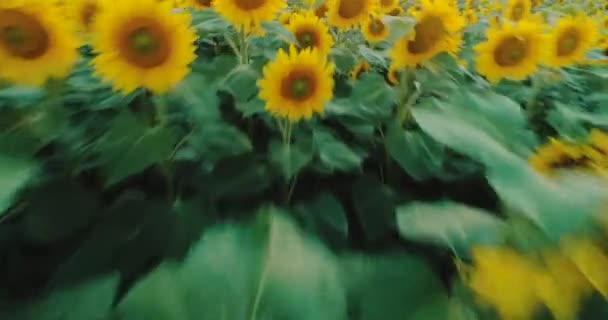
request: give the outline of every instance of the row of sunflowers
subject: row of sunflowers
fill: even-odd
[[[98,202],[118,203],[133,187],[145,194],[134,211],[159,210],[156,201],[164,201],[176,220],[175,234],[139,215],[135,226],[112,248],[146,246],[158,233],[169,234],[166,247],[180,246],[179,254],[140,249],[111,256],[117,260],[132,255],[137,267],[107,264],[125,274],[93,289],[109,301],[96,316],[117,311],[125,319],[194,319],[199,312],[206,319],[507,319],[604,319],[608,302],[608,219],[605,213],[605,181],[608,163],[608,63],[608,1],[581,0],[288,0],[1,0],[0,5],[0,117],[0,172],[0,228],[6,220],[29,242],[50,247],[100,226],[106,211],[85,205],[73,217],[54,201],[76,198],[86,188]],[[349,267],[335,267],[333,256],[349,248],[364,252],[401,246],[405,240],[407,250],[426,244],[421,253],[434,268],[407,262],[361,280],[336,280]],[[290,215],[273,211],[247,229],[233,226],[207,231],[207,222],[241,215],[199,216],[202,210],[230,212],[277,201]],[[85,246],[63,265],[47,268],[65,277],[82,269],[95,250]],[[466,205],[445,199],[452,182],[481,176],[481,185],[466,185]],[[285,215],[310,229],[330,250],[316,248]],[[159,261],[188,257],[180,267],[161,265],[150,272],[148,251]],[[166,185],[161,198],[147,188],[149,169]],[[9,319],[44,319],[27,304]],[[344,264],[363,273],[373,262],[356,258]],[[80,180],[100,172],[102,183],[80,188]],[[54,174],[70,180],[64,196]],[[48,194],[57,198],[36,206],[40,213],[29,207]],[[90,232],[104,241],[115,241],[110,234]],[[399,281],[413,291],[388,289]],[[229,278],[225,270],[255,276]],[[426,277],[433,278],[431,287],[416,286]],[[10,298],[0,289],[0,310]],[[349,306],[346,296],[355,295],[358,308]],[[14,248],[14,262],[26,254]],[[151,232],[148,238],[138,238],[142,229]],[[346,201],[340,192],[352,188]],[[419,301],[432,288],[431,299]],[[89,314],[74,306],[74,314]],[[0,236],[0,263],[4,246]]]

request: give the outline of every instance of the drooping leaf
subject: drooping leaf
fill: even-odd
[[[353,151],[352,149],[334,136],[327,130],[319,128],[313,132],[313,143],[320,162],[330,170],[343,171],[349,171],[359,169],[363,160],[362,156]]]
[[[397,208],[397,224],[401,235],[409,239],[438,244],[460,252],[464,252],[473,245],[482,245],[497,244],[501,243],[503,222],[491,213],[464,205],[451,202],[444,202],[429,204],[415,202]]]
[[[100,154],[100,163],[107,177],[106,186],[111,186],[130,176],[139,172],[154,164],[167,160],[172,152],[177,139],[174,133],[170,128],[161,126],[155,127],[148,127],[128,112],[122,112],[114,121],[111,127],[99,141],[96,149]]]
[[[231,93],[235,98],[237,102],[245,102],[251,100],[258,93],[257,81],[260,77],[260,73],[250,65],[246,65],[238,65],[226,75],[221,86],[225,90]]]
[[[364,231],[366,240],[373,242],[384,240],[391,237],[396,228],[395,225],[395,207],[394,198],[391,190],[388,186],[384,185],[371,176],[365,175],[358,179],[355,183],[352,190],[352,199],[354,208],[358,218]]]
[[[202,158],[209,159],[214,162],[226,157],[234,156],[248,152],[252,150],[252,145],[248,136],[235,127],[223,122],[214,122],[205,124],[193,132],[189,139],[189,143],[198,153]]]
[[[119,276],[116,274],[110,274],[64,288],[56,288],[40,301],[21,306],[15,311],[9,314],[5,319],[18,320],[80,320],[84,319],[99,320],[105,320],[110,314],[113,301],[119,282]]]
[[[299,217],[307,227],[328,243],[341,247],[346,245],[348,237],[348,223],[346,213],[342,205],[335,196],[328,192],[322,192],[319,196],[312,200],[298,205],[295,209],[299,214]]]
[[[393,319],[422,320],[421,315],[428,315],[429,305],[439,309],[434,312],[445,317],[425,318],[429,320],[439,320],[446,319],[445,315],[447,310],[440,305],[448,297],[439,280],[426,263],[413,256],[391,254],[393,255],[379,256],[350,255],[342,258],[342,276],[348,290],[349,304],[351,310],[351,319],[370,320],[388,320]]]
[[[244,199],[263,193],[270,185],[274,179],[268,166],[258,159],[257,160],[253,154],[248,153],[225,159],[219,162],[210,175],[208,187],[212,198],[217,199],[235,200]]]
[[[271,162],[279,167],[283,177],[288,179],[295,175],[313,160],[313,156],[312,143],[300,142],[293,143],[289,145],[284,144],[274,140],[270,145],[269,154],[269,159]]]
[[[18,191],[22,189],[38,172],[38,166],[34,161],[20,157],[14,157],[7,155],[0,155],[0,217],[11,206]]]

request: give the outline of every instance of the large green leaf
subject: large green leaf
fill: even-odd
[[[581,174],[575,174],[552,180],[539,175],[526,162],[482,130],[458,118],[450,117],[431,109],[415,109],[414,114],[422,129],[438,141],[471,158],[480,162],[485,166],[487,178],[503,202],[512,212],[524,215],[533,221],[553,239],[558,239],[564,235],[580,231],[590,224],[599,210],[605,194],[602,184],[598,179]]]
[[[445,149],[427,135],[422,132],[414,131],[407,131],[398,126],[393,125],[388,128],[384,141],[387,151],[393,160],[397,162],[402,169],[415,179],[419,181],[435,177],[442,177],[448,174],[442,171]]]
[[[191,135],[188,142],[197,152],[202,158],[210,160],[214,162],[220,159],[245,153],[251,151],[253,147],[248,136],[237,128],[224,122],[208,123],[195,130]]]
[[[32,160],[19,157],[12,157],[8,155],[0,155],[0,218],[6,209],[11,206],[18,191],[26,185],[38,172],[38,165]]]
[[[260,194],[266,191],[273,181],[274,178],[270,169],[267,164],[257,159],[251,152],[237,156],[224,159],[217,164],[209,176],[208,186],[211,197],[215,199],[236,200],[240,200],[252,197]]]
[[[491,213],[453,202],[442,202],[430,204],[415,202],[397,208],[397,224],[401,235],[405,238],[438,244],[464,253],[471,245],[484,245],[501,243],[503,234],[503,222]]]
[[[176,137],[174,133],[170,128],[161,126],[155,127],[148,127],[141,121],[134,117],[132,113],[125,111],[115,118],[111,127],[100,140],[95,148],[100,154],[100,161],[106,175],[106,186],[110,186],[132,175],[140,172],[150,166],[159,163],[168,159],[172,152],[176,141]]]
[[[261,77],[260,72],[250,65],[237,65],[231,72],[227,74],[222,83],[221,87],[232,94],[235,98],[237,102],[245,102],[250,100],[256,96],[258,91],[257,80]]]
[[[448,317],[445,302],[447,295],[439,280],[426,263],[413,256],[403,255],[370,256],[356,255],[351,255],[343,257],[341,274],[348,289],[350,319],[367,320],[390,320],[394,319],[415,320],[444,320]],[[430,308],[433,312],[429,313]]]
[[[21,229],[26,238],[31,241],[45,243],[65,239],[86,227],[99,211],[99,204],[94,194],[86,191],[81,185],[65,180],[54,180],[37,187],[28,194],[28,201],[25,207],[23,219],[20,222]]]
[[[283,176],[288,179],[295,175],[313,160],[312,141],[307,141],[295,140],[297,142],[289,145],[276,141],[271,142],[269,152],[269,160],[279,168]]]
[[[358,179],[353,186],[352,193],[352,200],[353,206],[365,235],[366,240],[373,242],[384,240],[391,237],[396,228],[395,225],[395,201],[391,189],[371,176],[365,175]]]
[[[363,158],[363,157],[354,151],[348,146],[338,139],[327,130],[318,127],[313,133],[313,141],[316,152],[321,163],[322,164],[331,171],[350,171],[360,168]]]
[[[268,208],[261,211],[257,220],[253,223],[221,225],[207,231],[180,267],[161,266],[136,286],[119,305],[119,312],[125,320],[151,319],[156,320],[235,319],[300,319],[304,320],[331,319],[345,319],[346,310],[344,293],[338,277],[339,270],[334,257],[316,241],[310,238],[297,228],[289,218],[275,209]]]
[[[57,288],[41,300],[21,306],[14,312],[10,312],[8,316],[1,318],[15,320],[81,320],[85,319],[96,320],[105,320],[109,316],[114,298],[119,282],[119,276],[116,274],[109,275],[89,280],[79,284],[64,288]]]
[[[314,232],[326,242],[339,247],[343,247],[347,244],[348,236],[348,223],[345,210],[337,198],[332,194],[328,192],[323,192],[317,197],[310,201],[307,201],[297,205],[295,209],[305,226]]]

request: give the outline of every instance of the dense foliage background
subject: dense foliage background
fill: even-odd
[[[464,269],[473,268],[471,248],[482,246],[510,246],[533,257],[537,250],[556,247],[568,237],[594,237],[601,251],[607,249],[598,218],[605,214],[603,175],[582,170],[566,170],[561,174],[549,177],[529,166],[528,159],[553,136],[569,141],[585,141],[591,128],[608,129],[608,67],[598,64],[555,69],[543,68],[527,81],[503,81],[494,86],[447,54],[440,54],[423,67],[410,68],[395,87],[388,80],[390,43],[415,28],[412,17],[384,17],[392,36],[383,44],[369,47],[357,31],[344,32],[329,56],[336,65],[334,97],[321,115],[295,124],[287,144],[273,117],[266,112],[256,86],[264,66],[294,37],[277,21],[264,23],[265,36],[249,38],[250,64],[240,64],[230,46],[239,36],[214,10],[192,11],[194,28],[200,34],[191,73],[169,93],[160,95],[141,88],[125,96],[94,75],[89,62],[95,54],[87,46],[81,49],[83,58],[67,79],[52,81],[41,87],[0,84],[0,318],[48,320],[299,319],[495,319],[499,315],[468,288]],[[595,260],[601,272],[591,280],[597,290],[581,299],[579,319],[603,319],[608,317],[604,260]],[[472,46],[483,39],[487,18],[466,27],[461,60],[474,61]],[[363,59],[371,65],[370,70],[352,78],[351,71]],[[595,49],[588,58],[600,61],[605,53]],[[550,311],[541,308],[537,318],[551,319]],[[498,280],[510,271],[496,269]],[[564,168],[576,168],[576,163],[559,163]],[[409,110],[398,108],[407,99]],[[559,5],[547,3],[542,11]]]

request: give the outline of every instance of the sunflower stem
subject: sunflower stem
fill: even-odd
[[[401,77],[400,82],[400,89],[398,103],[397,107],[396,120],[399,126],[402,126],[406,121],[410,119],[411,115],[411,108],[417,99],[419,94],[415,86],[415,76],[413,68],[406,68]]]
[[[244,25],[241,25],[240,31],[239,34],[239,39],[240,59],[240,63],[243,64],[249,64],[248,50],[247,43],[247,36],[246,34]]]

